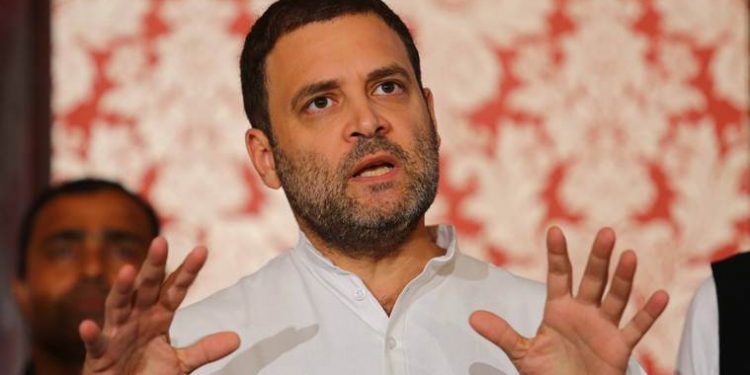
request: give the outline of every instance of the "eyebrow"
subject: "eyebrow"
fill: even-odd
[[[46,237],[43,241],[44,244],[48,244],[54,241],[60,240],[71,241],[81,241],[85,238],[85,234],[83,230],[71,229],[65,229],[67,230],[62,230],[54,233]]]
[[[103,240],[109,242],[121,242],[125,241],[138,243],[140,245],[147,245],[148,241],[140,236],[128,231],[116,229],[105,229],[102,234]],[[43,243],[48,244],[58,240],[71,241],[83,241],[88,234],[83,230],[75,229],[66,229],[54,233],[46,237],[43,241]]]
[[[410,77],[408,71],[399,65],[394,63],[385,67],[377,69],[369,73],[367,77],[367,81],[374,81],[393,76],[400,76],[405,79],[409,79]]]
[[[327,80],[313,83],[305,86],[298,91],[294,96],[291,102],[292,109],[297,108],[302,100],[307,97],[312,96],[318,93],[332,90],[340,86],[338,80]]]
[[[110,241],[115,242],[134,242],[140,245],[147,245],[148,241],[140,236],[128,231],[113,229],[105,229],[103,235],[104,240],[108,242]]]

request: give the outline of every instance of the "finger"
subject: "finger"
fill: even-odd
[[[98,325],[94,321],[86,319],[79,326],[79,335],[83,342],[86,350],[87,356],[93,359],[100,358],[106,352],[107,344],[107,339]]]
[[[645,306],[639,311],[622,331],[627,344],[632,350],[650,328],[656,320],[663,312],[668,304],[669,296],[665,291],[661,290],[652,294]]]
[[[572,277],[572,267],[568,256],[566,240],[560,228],[553,226],[547,232],[548,266],[547,285],[547,300],[571,295]]]
[[[234,352],[240,346],[240,338],[235,332],[220,332],[204,337],[194,344],[181,349],[177,349],[177,355],[181,363],[182,370],[187,373],[191,372],[199,367],[222,358]]]
[[[621,255],[613,278],[608,292],[601,306],[601,310],[610,321],[617,325],[620,321],[623,313],[628,302],[632,288],[634,275],[635,275],[637,262],[635,252],[628,250]]]
[[[516,332],[505,320],[490,312],[484,311],[476,311],[470,315],[469,322],[473,329],[485,338],[501,348],[512,361],[516,361],[522,359],[526,354],[530,344],[529,340]]]
[[[165,269],[168,251],[166,240],[160,236],[155,238],[152,242],[145,260],[138,274],[135,285],[136,291],[136,296],[135,307],[139,309],[144,309],[154,304],[157,300],[165,274]]]
[[[127,265],[122,267],[119,271],[111,289],[107,296],[105,303],[105,325],[119,325],[126,321],[132,309],[132,298],[136,273],[135,268],[131,265]]]
[[[207,257],[207,249],[204,247],[195,247],[187,256],[180,267],[172,273],[164,284],[160,298],[160,303],[171,311],[176,311],[184,299],[190,287],[196,278],[206,261]]]
[[[601,301],[602,296],[607,283],[609,265],[611,256],[615,241],[615,235],[613,230],[609,228],[602,228],[598,232],[594,241],[592,247],[576,298],[581,301],[598,305]]]

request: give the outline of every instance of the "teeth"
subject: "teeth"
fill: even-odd
[[[384,165],[373,168],[364,171],[359,175],[362,177],[371,177],[380,176],[385,174],[391,170],[393,168],[390,166]]]

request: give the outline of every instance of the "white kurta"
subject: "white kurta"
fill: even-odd
[[[676,369],[677,375],[719,375],[719,327],[718,304],[715,281],[712,276],[703,281],[693,298],[686,317],[678,354]]]
[[[447,250],[445,255],[431,260],[420,275],[409,283],[398,298],[389,317],[358,276],[335,266],[315,249],[302,234],[295,248],[279,256],[255,273],[204,300],[178,311],[170,331],[173,344],[184,347],[206,334],[229,330],[239,334],[242,344],[236,352],[224,359],[201,368],[194,374],[256,374],[289,375],[303,374],[414,375],[464,374],[479,375],[504,375],[517,373],[507,356],[498,348],[477,334],[468,323],[469,314],[478,309],[490,310],[503,317],[522,335],[533,337],[541,321],[546,293],[544,285],[512,275],[506,271],[462,254],[458,252],[453,227],[441,226],[438,231],[437,245]],[[628,374],[642,374],[639,365],[631,360]]]

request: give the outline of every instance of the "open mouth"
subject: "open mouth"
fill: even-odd
[[[353,178],[369,178],[382,176],[387,174],[393,170],[396,166],[395,160],[391,157],[386,155],[381,156],[364,158],[360,163],[358,163],[354,169]]]

